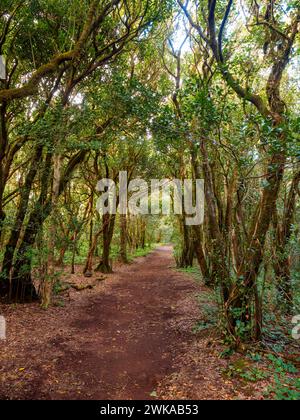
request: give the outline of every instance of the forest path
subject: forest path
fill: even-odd
[[[152,399],[158,382],[174,371],[174,361],[183,351],[193,337],[192,328],[197,319],[197,313],[188,304],[186,310],[180,302],[191,294],[193,299],[197,292],[196,282],[188,276],[175,270],[171,247],[160,247],[146,257],[139,259],[131,265],[120,267],[116,273],[106,281],[108,285],[101,291],[94,290],[81,298],[80,303],[63,308],[54,308],[44,313],[40,308],[36,308],[38,321],[32,317],[32,307],[27,310],[21,323],[15,314],[9,313],[8,318],[13,317],[16,323],[14,332],[17,340],[21,341],[17,348],[13,348],[13,336],[9,337],[6,352],[13,356],[13,362],[6,361],[6,368],[0,384],[0,397],[4,398],[11,397],[45,399]],[[26,326],[31,329],[25,340],[20,330]],[[14,378],[10,378],[11,370],[17,371]],[[9,389],[2,389],[6,387],[11,382]]]

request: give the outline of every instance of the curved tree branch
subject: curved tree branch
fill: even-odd
[[[48,63],[43,65],[33,73],[28,82],[20,88],[0,90],[0,102],[23,98],[33,95],[37,92],[38,86],[42,78],[57,71],[62,63],[73,61],[79,58],[84,49],[84,47],[90,36],[96,30],[103,20],[116,4],[117,5],[121,0],[111,0],[101,12],[97,19],[95,19],[99,0],[93,0],[90,6],[85,24],[78,40],[73,49],[73,50],[59,54],[53,58]]]

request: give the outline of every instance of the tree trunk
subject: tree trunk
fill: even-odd
[[[34,287],[31,276],[32,252],[37,233],[44,222],[51,212],[51,202],[47,198],[47,193],[51,175],[51,163],[52,157],[51,153],[48,153],[45,160],[42,178],[40,195],[30,216],[20,245],[15,258],[15,263],[12,272],[10,287],[9,300],[12,302],[17,302],[21,303],[37,299],[37,294]]]
[[[53,286],[55,281],[55,253],[57,230],[56,228],[57,224],[56,217],[57,219],[57,208],[59,197],[59,189],[61,177],[62,162],[62,158],[60,154],[56,154],[53,158],[53,172],[52,195],[51,212],[49,233],[48,252],[48,276],[44,279],[44,283],[42,289],[41,295],[42,303],[42,308],[47,309],[51,303]]]
[[[112,241],[113,235],[116,216],[107,214],[103,216],[103,244],[102,257],[100,262],[96,269],[97,272],[106,273],[104,274],[111,273],[112,273],[112,266],[110,260],[111,243]]]
[[[293,298],[291,280],[291,260],[288,254],[288,247],[292,234],[292,228],[296,206],[296,201],[300,179],[300,170],[293,177],[287,200],[285,204],[282,220],[280,222],[277,210],[274,215],[274,228],[276,232],[275,238],[275,250],[276,254],[274,260],[274,268],[278,293],[278,303],[283,311],[289,314],[292,312],[293,306]]]
[[[0,107],[0,239],[1,241],[2,235],[4,222],[6,218],[6,215],[3,208],[3,196],[7,179],[8,172],[5,168],[5,156],[7,151],[8,141],[8,133],[6,119],[7,103],[2,103]]]
[[[35,208],[29,219],[27,227],[26,227],[22,241],[16,254],[15,262],[12,273],[11,279],[9,299],[12,302],[22,303],[37,299],[37,294],[31,277],[32,255],[35,239],[40,227],[49,215],[51,210],[51,204],[49,203],[41,208],[38,202]]]
[[[203,279],[205,285],[211,288],[215,280],[211,278],[211,275],[208,263],[205,254],[202,242],[203,235],[201,231],[201,227],[199,226],[194,226],[194,245],[195,253],[201,272]]]
[[[20,201],[18,208],[17,213],[5,251],[2,267],[2,280],[0,284],[0,294],[3,298],[9,294],[10,280],[10,275],[13,263],[13,260],[15,252],[20,236],[24,220],[27,212],[31,188],[37,172],[38,171],[38,167],[37,163],[40,159],[42,155],[42,147],[37,147],[35,155],[32,161],[31,167],[26,177],[25,183],[22,189]]]
[[[95,234],[94,238],[90,237],[90,241],[91,240],[88,254],[83,273],[87,278],[92,277],[93,271],[93,259],[98,245],[98,241],[100,237],[100,236],[103,232],[103,227]]]
[[[251,316],[251,305],[255,304],[255,312],[260,315],[261,309],[259,306],[261,303],[257,295],[257,279],[263,259],[266,236],[272,220],[283,176],[285,159],[284,155],[276,155],[271,158],[269,165],[269,171],[267,177],[267,183],[263,190],[262,197],[258,208],[259,210],[255,214],[255,219],[253,224],[252,233],[247,247],[248,251],[243,263],[239,268],[237,276],[239,281],[232,286],[228,300],[227,305],[230,310],[231,314],[235,313],[240,315],[229,317],[229,328],[231,332],[235,332],[235,326],[237,322],[242,322],[245,326],[245,340],[251,340],[253,333],[251,326],[254,320],[255,339],[258,341],[262,338],[262,317],[258,314],[253,320]]]
[[[205,183],[205,196],[208,214],[209,228],[210,237],[212,245],[211,260],[211,277],[216,284],[221,286],[224,302],[228,301],[230,284],[230,276],[227,262],[226,247],[224,248],[225,239],[220,229],[218,205],[215,195],[215,191],[213,177],[206,146],[206,140],[202,139],[200,148],[203,160],[203,171]]]
[[[120,215],[120,260],[125,264],[129,263],[128,262],[127,249],[127,216],[125,215]]]
[[[74,275],[75,273],[75,262],[77,246],[77,233],[75,233],[72,245],[72,253],[71,270],[71,274]]]
[[[177,268],[184,268],[193,267],[194,261],[194,257],[195,253],[193,237],[192,230],[191,226],[187,226],[185,223],[185,219],[183,217],[181,220],[181,228],[183,236],[183,240],[181,248],[181,252],[178,258],[177,259]]]
[[[6,215],[2,207],[2,202],[0,202],[0,244],[2,240],[2,235],[4,224],[6,217]],[[0,200],[2,201],[1,197]]]

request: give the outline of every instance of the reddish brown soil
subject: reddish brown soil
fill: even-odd
[[[145,258],[140,259],[129,266],[118,267],[117,272],[93,289],[80,292],[73,290],[62,300],[64,307],[54,307],[44,312],[37,304],[22,306],[0,306],[0,312],[7,317],[8,335],[6,342],[0,342],[0,399],[155,399],[155,395],[161,398],[186,399],[216,398],[229,399],[237,397],[243,398],[230,381],[224,381],[220,372],[222,364],[208,334],[197,339],[191,330],[200,316],[198,304],[195,297],[202,289],[192,278],[175,270],[172,255],[172,248],[161,247]]]

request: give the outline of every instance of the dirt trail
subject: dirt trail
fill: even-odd
[[[148,256],[126,267],[121,267],[116,274],[106,280],[99,288],[87,293],[76,294],[81,297],[63,308],[53,308],[46,313],[36,306],[1,309],[6,313],[8,324],[8,339],[4,346],[1,342],[0,398],[53,399],[150,399],[160,380],[174,372],[174,362],[192,338],[192,327],[197,318],[196,312],[178,308],[178,302],[188,296],[195,295],[198,290],[194,280],[174,270],[174,264],[171,247],[161,247]],[[184,324],[181,328],[177,328],[180,323]]]

